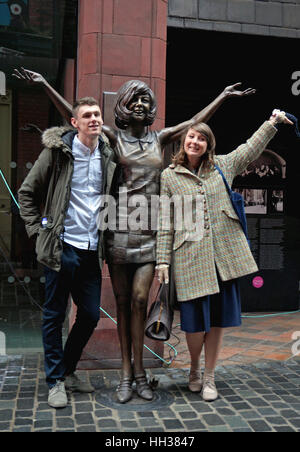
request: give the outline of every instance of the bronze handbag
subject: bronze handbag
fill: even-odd
[[[174,314],[173,305],[170,301],[170,289],[169,284],[165,284],[163,283],[160,287],[157,295],[155,300],[152,304],[149,311],[146,323],[145,332],[147,337],[154,340],[165,341],[169,339],[171,333],[173,318]]]

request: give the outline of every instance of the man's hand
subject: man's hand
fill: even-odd
[[[12,76],[21,80],[25,81],[30,84],[46,83],[46,81],[44,77],[40,74],[21,67],[20,71],[19,69],[14,69]]]
[[[239,82],[233,85],[227,86],[224,90],[224,95],[227,97],[239,97],[246,96],[250,95],[255,94],[256,90],[252,88],[247,88],[246,90],[242,91],[235,89],[242,84]]]

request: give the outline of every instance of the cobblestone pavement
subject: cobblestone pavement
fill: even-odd
[[[217,368],[216,381],[220,396],[215,402],[207,403],[203,402],[199,394],[191,394],[187,388],[188,368],[159,368],[149,370],[149,376],[156,378],[159,382],[153,402],[144,402],[136,396],[128,403],[124,405],[118,404],[115,397],[115,391],[120,375],[118,370],[78,371],[79,375],[84,379],[89,379],[96,389],[94,394],[70,393],[68,407],[61,409],[51,409],[47,403],[48,390],[44,380],[42,353],[24,355],[0,356],[0,432],[186,432],[300,432],[300,357],[296,356],[285,361],[267,360],[246,364],[221,365]]]

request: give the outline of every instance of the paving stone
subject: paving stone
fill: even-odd
[[[242,412],[238,413],[246,419],[256,419],[260,417],[259,413],[256,411],[252,410],[249,410],[245,411],[240,411]]]
[[[33,410],[17,410],[15,411],[15,415],[16,419],[18,417],[23,417],[28,418],[33,416]],[[0,415],[1,417],[1,413]]]
[[[53,424],[51,420],[38,420],[34,422],[34,429],[36,429],[52,427]]]
[[[34,404],[34,400],[32,399],[21,399],[17,401],[17,408],[20,409],[33,409]]]
[[[139,425],[140,423],[141,427],[150,427],[154,426],[159,425],[159,421],[157,419],[151,418],[141,418],[139,421]]]
[[[283,417],[288,419],[292,418],[299,417],[299,413],[297,413],[297,412],[293,410],[288,410],[289,409],[285,410],[280,410],[281,417],[282,415]]]
[[[128,429],[131,428],[138,428],[138,425],[136,421],[121,421],[121,426]]]
[[[199,402],[197,403],[191,403],[191,405],[194,409],[196,411],[199,413],[208,413],[213,411],[213,408],[207,403],[203,402]]]
[[[82,412],[89,412],[93,411],[93,404],[91,403],[86,402],[82,402],[80,403],[76,403],[75,405],[75,409],[77,413]]]
[[[37,365],[37,360],[26,360],[32,367],[22,370],[22,359],[2,360],[0,356],[0,378],[3,372],[3,383],[0,387],[0,431],[73,432],[132,432],[196,431],[203,432],[263,432],[300,431],[300,389],[297,385],[300,378],[300,361],[277,362],[242,365],[218,366],[216,380],[220,396],[216,401],[209,403],[203,401],[200,394],[193,394],[188,391],[186,385],[188,369],[152,369],[151,375],[159,375],[162,392],[167,387],[171,395],[169,405],[161,406],[132,406],[110,407],[108,398],[107,406],[99,403],[93,394],[70,393],[68,406],[58,410],[50,408],[47,402],[48,389],[44,382],[44,374]],[[89,380],[98,382],[98,391],[102,391],[108,381],[112,385],[119,380],[119,372],[111,371],[91,371],[88,375]],[[172,379],[176,384],[169,384]],[[7,370],[10,374],[7,380]]]
[[[40,412],[36,412],[35,416],[35,420],[52,420],[53,416],[53,412],[51,411],[38,411]]]
[[[150,417],[154,417],[154,414],[152,412],[148,411],[146,412],[137,412],[137,416],[139,417],[146,418]]]
[[[7,421],[11,419],[12,419],[13,414],[13,410],[0,410],[0,422],[3,421]]]
[[[77,430],[77,432],[96,432],[96,427],[94,426],[81,426],[83,427],[78,427]]]
[[[225,423],[223,419],[219,416],[215,414],[204,414],[203,416],[203,420],[209,425],[221,425]]]
[[[274,430],[277,432],[295,432],[295,430],[289,426],[282,426],[278,427],[274,426]]]
[[[190,419],[195,418],[197,417],[197,413],[193,411],[186,411],[179,413],[179,414],[182,419]]]
[[[287,425],[287,424],[286,420],[282,417],[278,416],[267,416],[265,419],[269,424],[274,425],[283,425],[283,424]]]
[[[247,401],[248,402],[252,405],[256,407],[267,406],[269,406],[269,403],[262,399],[263,398],[256,398],[248,398]]]
[[[11,431],[16,432],[31,432],[31,427],[16,427]]]
[[[167,430],[171,430],[183,429],[184,427],[184,426],[179,420],[175,420],[171,419],[173,420],[163,420],[163,423]]]
[[[72,405],[69,405],[65,407],[54,411],[56,417],[64,417],[71,416],[73,412],[73,408]],[[45,409],[48,410],[49,410],[50,407],[47,403]],[[52,414],[52,411],[51,412]]]
[[[205,431],[206,429],[205,425],[199,420],[184,420],[183,422],[185,426],[187,431]]]
[[[83,413],[79,414],[76,414],[75,416],[75,420],[78,425],[89,424],[93,424],[94,422],[92,415],[89,413]]]
[[[19,418],[15,419],[14,425],[17,426],[31,425],[33,424],[33,420],[29,418]]]
[[[232,403],[232,406],[234,410],[238,411],[250,409],[253,408],[246,402],[240,402],[236,403]]]
[[[238,416],[224,416],[224,420],[230,427],[235,429],[240,428],[248,428],[248,424],[247,423],[242,417]]]
[[[115,427],[117,426],[117,422],[113,419],[112,418],[110,419],[101,419],[98,421],[98,425],[102,428]]]
[[[295,418],[297,419],[292,418],[294,419],[289,419],[289,422],[298,429],[300,429],[300,418]]]
[[[61,418],[57,418],[56,422],[57,428],[62,429],[72,428],[74,427],[74,423],[73,419],[63,417]]]
[[[263,432],[270,431],[273,429],[263,420],[249,420],[248,423],[252,429],[256,432]]]

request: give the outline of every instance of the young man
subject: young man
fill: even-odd
[[[44,148],[18,192],[21,216],[25,222],[28,236],[36,236],[36,249],[38,261],[45,265],[45,300],[43,314],[43,343],[44,347],[46,380],[49,386],[48,404],[55,408],[67,406],[66,389],[82,392],[91,392],[95,389],[91,385],[80,380],[74,373],[83,349],[93,332],[99,319],[101,283],[101,272],[103,253],[103,240],[97,228],[97,221],[100,209],[101,195],[108,194],[114,171],[113,153],[101,133],[103,123],[100,108],[96,100],[92,98],[82,98],[74,104],[71,122],[73,128],[57,127],[46,130],[43,135]],[[62,329],[70,293],[77,308],[77,316],[64,348],[62,344]]]

